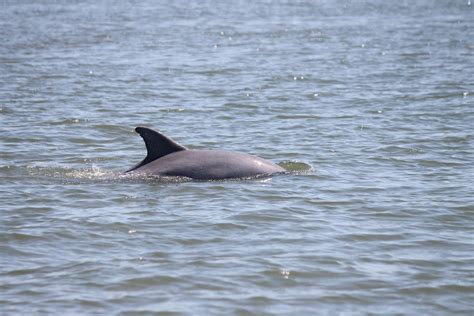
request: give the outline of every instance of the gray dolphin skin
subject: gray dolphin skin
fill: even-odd
[[[150,175],[173,177],[186,177],[198,180],[216,180],[242,178],[249,178],[263,176],[269,176],[273,174],[285,172],[285,169],[273,163],[258,157],[249,154],[219,150],[190,150],[181,145],[159,132],[145,127],[138,127],[134,130],[141,135],[144,141],[147,149],[147,156],[139,163],[126,172]]]

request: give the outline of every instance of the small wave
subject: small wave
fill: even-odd
[[[117,179],[123,174],[119,172],[103,169],[94,165],[90,166],[90,167],[82,169],[74,169],[66,167],[38,166],[27,166],[26,169],[29,176],[49,178],[53,179],[70,180],[90,180],[107,181]]]
[[[289,172],[293,174],[306,174],[310,173],[313,169],[310,165],[302,162],[294,161],[283,161],[277,164]]]

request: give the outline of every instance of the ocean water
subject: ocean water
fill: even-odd
[[[368,315],[472,315],[474,311],[474,5],[469,1],[205,1],[0,1],[0,315]],[[155,128],[190,148],[225,149],[251,153],[289,167],[291,174],[252,180],[195,182],[126,177],[121,173],[145,157],[144,141],[132,131],[137,125]]]

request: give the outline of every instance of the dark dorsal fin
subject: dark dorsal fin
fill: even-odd
[[[142,166],[168,154],[179,151],[186,150],[186,148],[159,132],[145,127],[136,127],[135,130],[143,139],[145,143],[147,151],[147,156],[139,163],[129,170],[127,172],[134,170]]]

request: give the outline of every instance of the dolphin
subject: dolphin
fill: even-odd
[[[135,130],[143,139],[145,143],[147,151],[146,157],[140,162],[125,173],[131,173],[170,177],[185,177],[197,180],[217,180],[241,178],[251,178],[263,176],[269,176],[276,173],[282,173],[287,170],[271,162],[253,155],[243,153],[220,150],[196,150],[188,149],[159,132],[145,127],[136,127]]]

